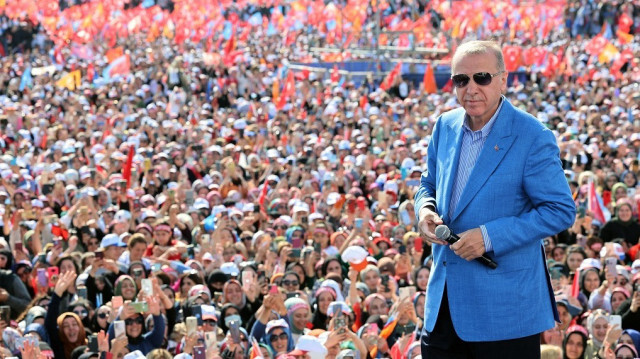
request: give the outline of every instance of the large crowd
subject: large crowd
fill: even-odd
[[[413,198],[425,166],[431,131],[440,114],[457,107],[456,96],[445,88],[429,94],[421,85],[396,76],[386,91],[379,88],[384,76],[371,76],[357,86],[346,74],[287,69],[290,60],[309,57],[308,45],[327,41],[313,31],[301,31],[293,42],[287,34],[248,33],[240,60],[212,61],[204,45],[187,41],[177,46],[171,37],[134,34],[116,40],[131,69],[92,81],[109,70],[113,47],[96,39],[90,56],[69,46],[59,49],[36,19],[0,17],[0,183],[0,357],[83,359],[94,358],[419,358],[420,333],[431,263],[430,246],[418,234]],[[640,349],[640,224],[637,217],[640,210],[640,42],[617,38],[622,13],[631,19],[630,36],[640,33],[640,1],[568,1],[561,26],[531,42],[510,38],[508,27],[481,35],[527,49],[535,46],[559,55],[571,70],[524,66],[504,96],[516,106],[534,115],[556,134],[562,163],[579,209],[574,226],[544,241],[549,272],[562,322],[540,336],[543,358],[636,358]],[[397,13],[410,17],[435,11],[422,2],[393,1],[382,19]],[[604,30],[619,55],[604,60],[590,50]],[[431,32],[451,49],[459,42],[433,20]],[[377,16],[370,11],[362,28],[371,35]],[[446,63],[450,53],[433,58]],[[228,13],[248,14],[232,6]]]

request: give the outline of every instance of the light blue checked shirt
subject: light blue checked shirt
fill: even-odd
[[[463,135],[460,156],[453,186],[449,209],[449,217],[452,217],[471,173],[487,139],[504,102],[503,96],[496,111],[487,124],[480,130],[476,131],[472,131],[468,124],[469,118],[465,114],[465,120],[463,126]],[[492,251],[493,247],[485,225],[480,225],[486,252]]]

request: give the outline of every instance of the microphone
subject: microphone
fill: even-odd
[[[435,236],[439,239],[444,241],[450,244],[453,244],[460,240],[460,239],[456,234],[452,233],[450,229],[445,225],[438,225],[435,230]],[[493,260],[484,254],[481,257],[475,258],[484,265],[492,269],[497,269],[497,263]]]

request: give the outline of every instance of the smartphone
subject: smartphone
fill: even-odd
[[[381,283],[384,287],[387,292],[389,289],[389,285],[388,287],[389,281],[389,275],[385,274],[381,275]]]
[[[99,352],[97,334],[91,334],[88,339],[88,343],[89,351],[92,352]]]
[[[356,218],[354,222],[354,227],[357,229],[362,229],[363,225],[363,219],[361,218]]]
[[[190,316],[186,318],[186,325],[187,335],[189,335],[196,332],[197,330],[198,322],[196,317],[194,316]]]
[[[23,243],[21,242],[16,242],[14,245],[14,250],[18,252],[22,252],[23,250]]]
[[[300,296],[300,294],[296,292],[291,292],[293,293],[287,293],[286,295],[286,299],[295,298],[299,298]]]
[[[406,247],[405,245],[401,245],[398,249],[398,253],[401,254],[405,254],[406,252]]]
[[[152,296],[153,294],[153,287],[151,279],[142,279],[141,282],[141,288],[144,293],[149,296]]]
[[[420,182],[420,180],[418,179],[411,179],[406,181],[407,186],[414,187],[415,187],[419,186]]]
[[[191,308],[191,316],[196,317],[198,326],[202,326],[204,323],[203,324],[202,314],[203,310],[201,305],[196,305]]]
[[[217,347],[217,337],[215,332],[213,331],[209,332],[205,332],[205,343],[207,348],[213,348]]]
[[[609,320],[609,324],[612,325],[616,324],[618,325],[618,329],[621,329],[621,316],[619,315],[610,315]]]
[[[126,333],[126,329],[125,322],[122,320],[117,320],[119,321],[114,321],[114,333],[116,338],[120,337],[121,335],[125,335]]]
[[[301,255],[301,249],[299,248],[295,248],[291,250],[291,254],[290,257],[296,259],[300,259]]]
[[[273,284],[270,285],[269,294],[279,294],[279,291],[277,285]]]
[[[58,267],[54,267],[49,267],[45,270],[47,270],[47,275],[49,280],[50,286],[52,286],[54,282],[52,282],[52,277],[57,276],[59,275],[59,271]]]
[[[98,260],[103,260],[104,258],[104,251],[96,251],[95,253],[94,251],[95,259]]]
[[[205,359],[205,348],[203,345],[193,346],[193,359]]]
[[[241,343],[239,327],[239,322],[238,322],[234,320],[229,323],[229,331],[231,335],[231,336],[235,343]]]
[[[371,335],[377,336],[379,332],[379,328],[377,324],[375,323],[370,323],[367,329],[367,333]]]
[[[4,321],[8,327],[10,324],[10,316],[11,310],[10,306],[0,306],[0,320]]]
[[[47,257],[46,253],[41,253],[40,252],[39,257],[38,261],[42,264],[46,264],[47,263],[46,259]]]
[[[320,254],[321,252],[321,244],[317,242],[314,242],[313,247],[315,252]]]
[[[605,260],[607,271],[612,275],[616,276],[617,274],[616,266],[617,262],[616,258],[610,257],[609,257],[605,259]]]
[[[421,237],[417,237],[415,238],[414,239],[414,250],[417,252],[422,252],[423,250],[423,244],[422,239]]]
[[[151,169],[151,159],[147,158],[145,158],[144,161],[144,171],[147,172]]]
[[[113,296],[111,302],[112,302],[112,306],[114,310],[118,310],[119,308],[123,306],[123,297],[121,296]]]
[[[85,286],[79,286],[77,289],[77,294],[79,298],[87,299],[87,287]]]
[[[185,191],[185,204],[189,207],[193,206],[194,200],[194,191],[190,189]]]
[[[408,287],[403,287],[399,288],[399,296],[400,300],[404,299],[405,298],[412,298],[413,296],[416,292],[416,287],[414,286],[406,286]]]
[[[149,311],[147,302],[143,301],[141,302],[134,302],[130,303],[130,306],[133,307],[136,313],[144,313]]]
[[[45,268],[38,268],[37,271],[37,277],[38,285],[41,287],[47,287],[49,282],[46,270]]]

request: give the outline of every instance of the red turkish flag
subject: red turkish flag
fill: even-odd
[[[547,52],[545,48],[539,47],[533,47],[528,49],[524,53],[524,62],[526,66],[530,66],[534,65],[541,66],[544,61]]]
[[[593,38],[589,41],[585,47],[585,50],[591,55],[598,56],[602,51],[607,44],[608,40],[602,36],[598,35]]]
[[[547,59],[547,63],[546,68],[543,75],[551,77],[557,72],[557,70],[560,62],[558,58],[555,54],[549,54]]]
[[[510,72],[516,71],[520,67],[522,60],[522,48],[519,46],[505,46],[503,49],[503,54],[506,70]]]
[[[618,21],[618,29],[626,33],[629,33],[632,25],[633,25],[633,20],[625,13],[623,13],[619,16]]]

